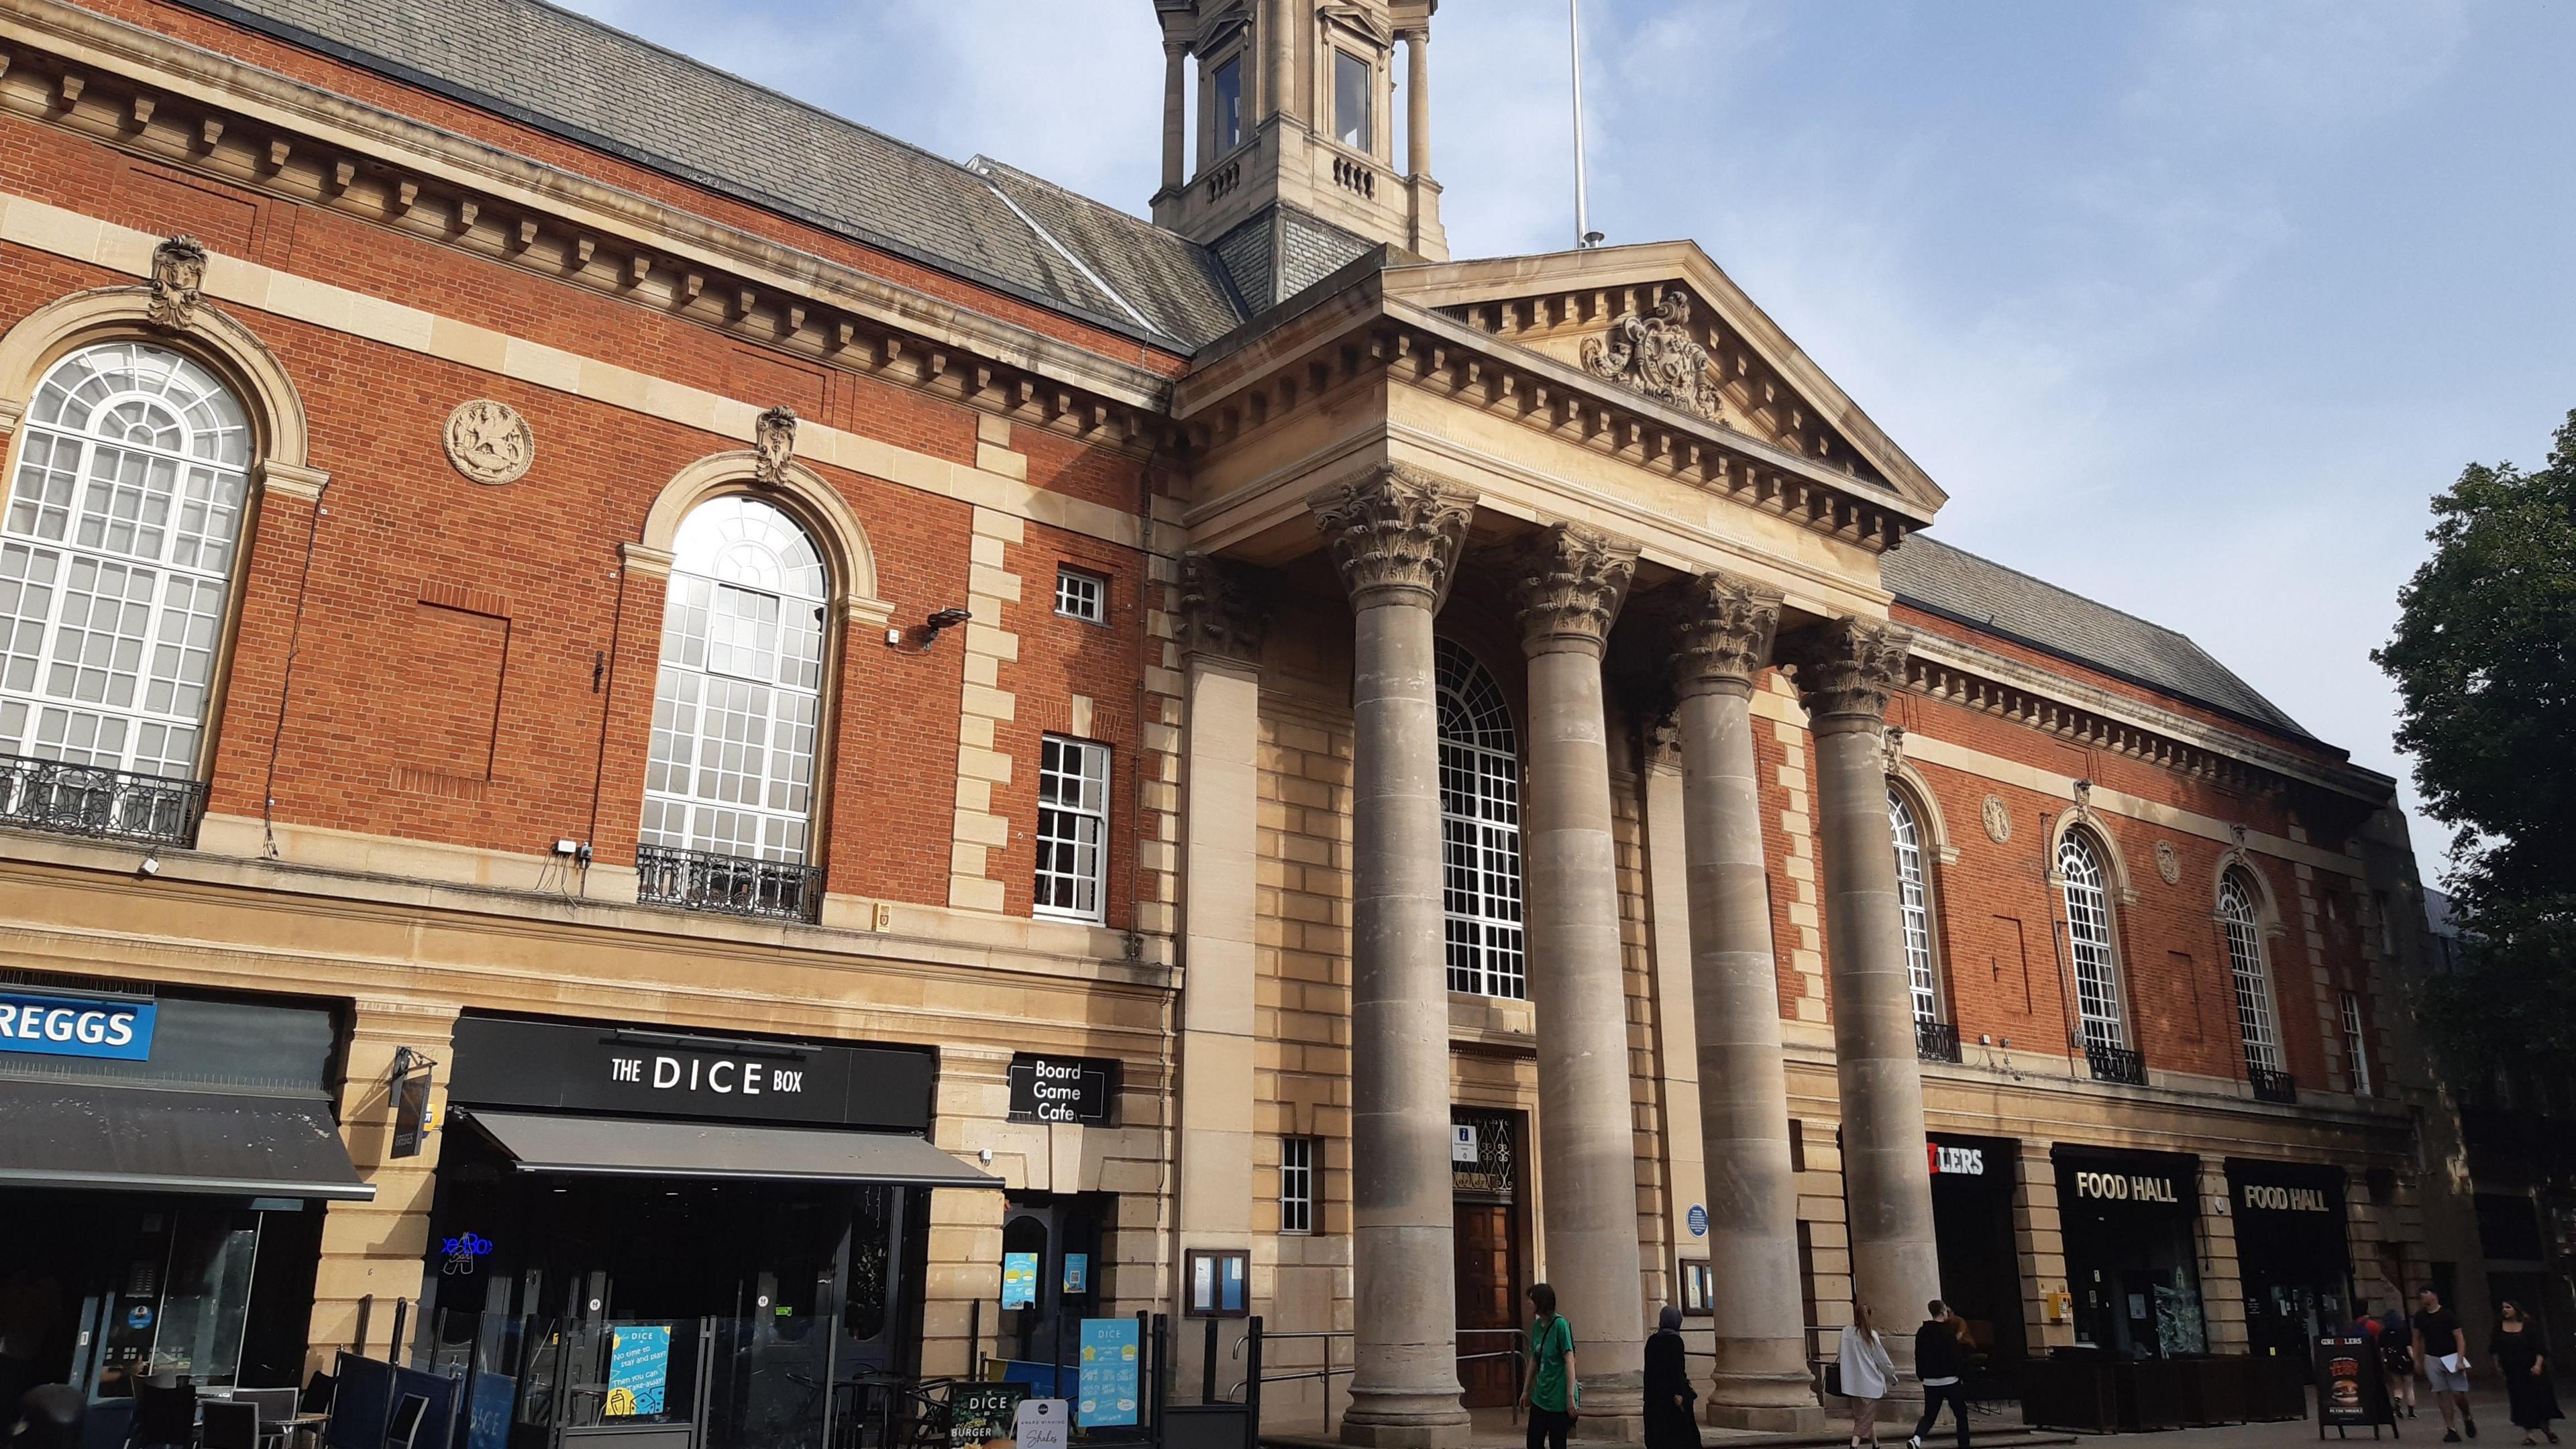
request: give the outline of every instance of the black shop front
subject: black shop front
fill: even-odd
[[[1976,1397],[2008,1396],[2014,1368],[2026,1358],[2023,1285],[2013,1209],[2020,1144],[2012,1140],[1936,1133],[1929,1137],[1927,1149],[1942,1296],[1965,1322],[1972,1347],[1972,1367],[1993,1375],[1986,1383],[1970,1385]]]
[[[2249,1343],[2255,1356],[2285,1360],[2307,1375],[2316,1336],[2351,1322],[2352,1282],[2346,1220],[2346,1174],[2339,1168],[2229,1158],[2226,1166],[2240,1272],[2246,1301]]]
[[[651,1441],[633,1449],[720,1449],[855,1442],[886,1376],[916,1372],[930,1194],[937,1189],[996,1190],[1001,1183],[929,1143],[935,1056],[909,1048],[677,1034],[645,1028],[471,1015],[459,1021],[416,1353],[433,1370],[470,1376],[476,1415],[507,1424],[513,1449],[598,1437]]]
[[[120,1438],[140,1379],[174,1373],[201,1387],[277,1387],[299,1381],[327,1203],[371,1198],[340,1138],[333,1102],[341,1068],[342,1016],[326,1002],[171,993],[136,984],[21,978],[0,985],[0,1243],[0,1406],[36,1382],[70,1382],[89,1396],[92,1442]]]
[[[2059,1147],[2053,1153],[2070,1294],[2078,1343],[2124,1359],[2165,1359],[2207,1353],[2208,1339],[2197,1262],[2197,1162],[2188,1156]]]

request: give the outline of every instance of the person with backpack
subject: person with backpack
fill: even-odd
[[[1557,1297],[1551,1285],[1537,1282],[1526,1292],[1536,1314],[1526,1337],[1525,1352],[1531,1366],[1520,1401],[1528,1412],[1525,1449],[1565,1449],[1580,1402],[1575,1346],[1570,1322],[1557,1312]]]
[[[1921,1449],[1923,1436],[1933,1430],[1944,1402],[1951,1407],[1956,1425],[1958,1449],[1969,1449],[1970,1431],[1967,1401],[1963,1381],[1968,1365],[1963,1339],[1964,1325],[1943,1300],[1933,1299],[1927,1305],[1927,1317],[1916,1333],[1916,1371],[1924,1390],[1925,1409],[1908,1441],[1908,1449]]]
[[[2401,1413],[2408,1418],[2416,1417],[2415,1365],[2412,1340],[2412,1327],[2401,1296],[2380,1317],[2378,1344],[2381,1367],[2386,1379],[2389,1408],[2393,1419]]]

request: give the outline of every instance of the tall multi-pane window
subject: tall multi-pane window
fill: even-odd
[[[2099,855],[2090,837],[2080,829],[2065,835],[2058,852],[2078,1001],[2081,1034],[2085,1045],[2124,1049],[2125,1045],[2108,895]]]
[[[2262,933],[2251,890],[2237,871],[2231,869],[2222,881],[2218,908],[2229,954],[2241,1040],[2248,1065],[2268,1072],[2282,1071],[2282,1057],[2274,1019],[2270,984],[2263,948]]]
[[[211,371],[179,353],[139,341],[83,348],[54,365],[34,392],[0,534],[0,752],[174,778],[194,777],[226,610],[252,451],[251,427],[242,404]]]
[[[1306,1136],[1283,1137],[1279,1185],[1280,1231],[1286,1234],[1307,1234],[1313,1232],[1318,1139]]]
[[[1334,134],[1341,145],[1355,150],[1367,151],[1371,148],[1372,102],[1372,68],[1367,60],[1336,48],[1333,52],[1334,116]]]
[[[1240,145],[1243,139],[1243,112],[1242,71],[1240,57],[1228,59],[1216,67],[1211,77],[1211,135],[1213,152],[1220,155]]]
[[[1919,824],[1911,804],[1902,791],[1890,785],[1888,799],[1898,874],[1899,894],[1914,1017],[1920,1022],[1938,1022],[1941,1018],[1933,944],[1929,886]]]
[[[827,589],[826,570],[813,540],[793,518],[769,502],[738,493],[703,502],[684,519],[675,539],[646,781],[641,840],[644,845],[792,863],[807,861],[818,731]]]
[[[1449,989],[1457,992],[1518,999],[1526,994],[1519,823],[1517,734],[1500,689],[1490,673],[1463,647],[1444,637],[1436,645],[1438,745],[1444,860],[1443,892]]]
[[[1049,735],[1042,740],[1034,900],[1037,914],[1096,922],[1103,920],[1111,749],[1105,744]]]
[[[2371,1095],[2373,1090],[2368,1051],[2359,995],[2352,991],[2339,992],[2339,1012],[2353,1091],[2361,1095]]]

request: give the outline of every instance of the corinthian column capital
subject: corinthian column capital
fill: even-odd
[[[1673,663],[1675,695],[1685,697],[1720,689],[1749,691],[1757,674],[1771,662],[1781,606],[1781,597],[1720,573],[1698,575],[1685,585]]]
[[[1418,595],[1420,603],[1436,610],[1445,597],[1476,501],[1474,491],[1430,478],[1402,465],[1386,464],[1351,482],[1323,489],[1306,500],[1355,608],[1366,606],[1375,596],[1391,592]]]
[[[1883,724],[1887,699],[1904,681],[1913,632],[1892,623],[1843,617],[1800,635],[1789,655],[1796,666],[1796,681],[1812,721],[1820,725],[1831,719],[1872,728]]]
[[[1269,595],[1265,571],[1238,562],[1190,552],[1181,559],[1180,600],[1181,643],[1191,652],[1220,656],[1248,663],[1258,661],[1270,616]]]
[[[1573,523],[1556,523],[1524,542],[1517,554],[1512,596],[1521,626],[1525,651],[1533,655],[1566,648],[1601,655],[1610,629],[1624,601],[1638,558],[1639,548],[1599,530]]]

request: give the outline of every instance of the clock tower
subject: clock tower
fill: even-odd
[[[1255,310],[1285,299],[1381,242],[1429,261],[1448,259],[1438,208],[1440,189],[1429,171],[1428,32],[1438,0],[1155,0],[1166,58],[1162,183],[1152,202],[1153,220],[1212,248]],[[1397,151],[1397,104],[1404,106],[1403,150]],[[1188,79],[1196,69],[1196,104],[1190,105]]]

